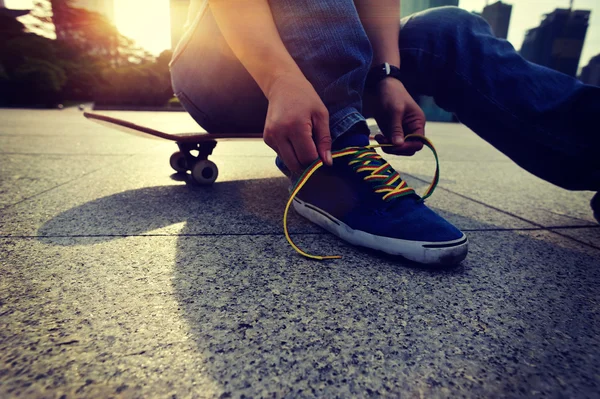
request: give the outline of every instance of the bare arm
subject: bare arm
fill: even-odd
[[[374,103],[375,118],[384,135],[376,137],[380,143],[392,143],[397,146],[390,148],[384,148],[384,151],[401,155],[411,155],[422,148],[422,142],[404,142],[404,136],[412,133],[424,134],[425,116],[420,108],[407,91],[402,82],[392,78],[388,78],[381,81],[377,89],[377,97]],[[354,0],[358,12],[373,49],[373,67],[386,62],[399,68],[401,64],[401,57],[399,49],[400,23],[400,0]]]
[[[267,97],[273,83],[279,77],[283,75],[291,75],[299,78],[304,76],[288,52],[283,43],[276,28],[270,8],[267,0],[210,0],[210,7],[219,27],[227,42],[235,54],[256,81]]]
[[[327,110],[312,86],[305,77],[285,47],[277,29],[267,0],[210,0],[209,4],[216,21],[229,46],[257,83],[269,101],[269,106],[264,134],[264,141],[279,154],[285,163],[293,172],[300,173],[303,168],[319,157],[327,164],[331,164],[331,140],[328,123],[329,117]]]
[[[400,31],[400,0],[355,0],[355,4],[365,30],[371,42],[373,49],[373,65],[379,65],[385,62],[400,68],[400,55],[398,47],[398,39]]]

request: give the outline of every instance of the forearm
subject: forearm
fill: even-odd
[[[274,82],[282,76],[287,75],[304,76],[285,47],[277,29],[267,0],[209,0],[211,10],[222,33],[233,52],[255,80],[268,99],[270,90]]]
[[[398,47],[398,43],[400,30],[400,0],[354,0],[359,15],[366,32],[372,45],[374,55],[372,65],[378,65],[386,62],[400,68],[400,55]]]

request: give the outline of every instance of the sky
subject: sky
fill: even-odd
[[[508,39],[516,49],[520,49],[527,30],[540,25],[543,14],[549,13],[558,8],[569,8],[569,0],[504,0],[505,3],[513,5],[508,35]],[[593,56],[600,54],[600,0],[574,0],[573,5],[573,9],[578,9],[591,10],[590,21],[580,61],[580,67],[585,66]],[[474,11],[481,12],[485,6],[487,0],[459,0],[459,6],[469,11]],[[490,0],[489,4],[495,3],[495,0]]]
[[[115,0],[115,23],[118,29],[125,35],[131,38],[152,53],[158,55],[161,51],[170,47],[170,33],[169,0]],[[557,8],[569,8],[569,0],[504,0],[513,6],[508,38],[515,48],[520,49],[526,30],[538,26],[541,21],[543,14],[548,13]],[[590,22],[579,66],[586,66],[592,56],[600,53],[600,0],[574,0],[574,9],[587,9],[592,11]],[[459,6],[469,11],[476,11],[481,12],[487,0],[459,0]],[[30,8],[33,0],[6,0],[6,5],[11,8]],[[495,0],[489,0],[490,5]]]

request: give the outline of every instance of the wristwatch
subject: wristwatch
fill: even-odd
[[[372,68],[367,75],[365,86],[365,91],[373,91],[377,88],[377,84],[384,79],[388,77],[392,77],[400,80],[400,69],[386,62],[378,66]]]

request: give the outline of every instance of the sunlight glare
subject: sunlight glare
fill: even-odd
[[[116,26],[122,34],[136,41],[139,45],[155,55],[159,55],[162,51],[170,48],[170,19],[169,4],[168,0],[154,0],[151,2],[144,0],[115,0],[114,21]]]

